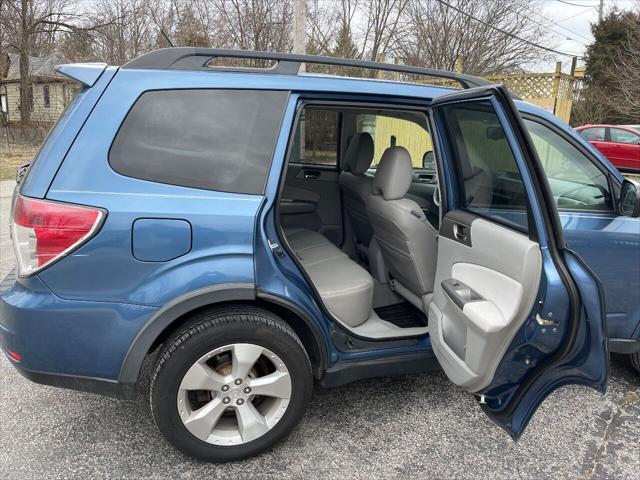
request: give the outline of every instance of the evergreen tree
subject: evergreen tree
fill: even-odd
[[[630,65],[629,56],[634,54],[628,47],[632,37],[632,32],[640,27],[640,13],[624,12],[613,10],[600,23],[592,25],[593,43],[588,46],[585,59],[585,84],[579,101],[575,103],[572,113],[572,124],[597,123],[630,123],[639,119],[630,118],[623,109],[619,108],[622,102],[620,77],[634,73],[621,69],[619,65]]]
[[[359,58],[358,48],[352,37],[350,25],[343,19],[341,23],[341,26],[336,39],[336,44],[332,52],[332,56],[339,57],[356,59]]]
[[[176,42],[176,46],[203,47],[209,47],[210,44],[208,36],[201,23],[196,17],[191,5],[186,5],[183,10],[176,28],[175,36]]]

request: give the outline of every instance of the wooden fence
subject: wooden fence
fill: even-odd
[[[554,72],[546,73],[531,73],[485,76],[484,78],[503,85],[525,101],[537,105],[568,123],[572,105],[576,95],[576,91],[584,71],[576,69],[575,59],[571,66],[571,73],[562,73],[562,63],[558,61]],[[374,164],[378,163],[382,154],[386,148],[393,144],[403,146],[409,150],[414,167],[421,166],[423,153],[433,148],[430,135],[419,125],[395,118],[380,116],[373,116],[370,121],[368,131],[373,135],[375,144]],[[380,71],[377,77],[382,78],[432,84],[456,88],[461,88],[457,82],[439,78],[408,78],[403,75]],[[544,156],[546,160],[555,164],[560,168],[564,163],[564,157],[558,152],[545,152]],[[462,71],[462,63],[459,59],[456,63],[456,71]],[[546,148],[540,142],[536,142],[537,148]]]
[[[573,58],[571,65],[570,73],[562,73],[562,62],[557,62],[555,72],[541,73],[526,73],[482,76],[486,79],[496,83],[505,85],[509,90],[525,101],[539,106],[566,122],[569,121],[572,105],[576,96],[576,92],[584,74],[584,69],[576,69],[577,58]],[[459,82],[440,78],[410,77],[404,75],[380,71],[377,77],[382,78],[445,86],[455,88],[460,88]],[[462,73],[463,67],[460,56],[457,61],[455,70]],[[384,61],[384,57],[379,57],[378,61]]]
[[[580,70],[576,75],[576,64],[574,58],[570,74],[562,73],[562,62],[557,62],[555,72],[549,73],[531,73],[489,76],[485,77],[493,82],[503,84],[511,91],[526,101],[539,106],[568,123],[574,98],[577,82],[581,79]]]

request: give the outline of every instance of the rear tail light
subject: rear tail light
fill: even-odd
[[[12,232],[14,247],[18,261],[20,276],[26,276],[36,273],[55,261],[68,254],[90,239],[95,234],[102,222],[104,215],[101,210],[94,208],[47,201],[18,196],[14,205],[12,228]]]

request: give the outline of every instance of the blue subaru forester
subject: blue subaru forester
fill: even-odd
[[[0,340],[3,351],[21,373],[35,382],[132,399],[144,359],[155,353],[149,396],[157,427],[175,447],[192,456],[211,461],[228,461],[256,454],[284,438],[302,418],[315,381],[330,387],[368,377],[426,371],[439,365],[450,380],[475,396],[487,415],[517,439],[543,399],[563,384],[584,384],[603,391],[607,383],[609,345],[638,359],[640,328],[640,187],[625,179],[583,139],[549,113],[513,98],[504,88],[469,75],[369,62],[258,52],[179,48],[149,52],[120,68],[98,64],[60,65],[59,71],[84,85],[55,127],[26,174],[21,172],[13,203],[11,231],[19,266],[17,280],[0,296]],[[301,64],[392,72],[396,81],[298,73]],[[419,75],[438,78],[438,86],[404,82]]]

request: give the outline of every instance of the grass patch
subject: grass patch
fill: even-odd
[[[18,167],[28,160],[33,159],[38,149],[38,147],[20,145],[11,145],[11,151],[4,150],[0,151],[0,180],[13,180],[15,179]]]

